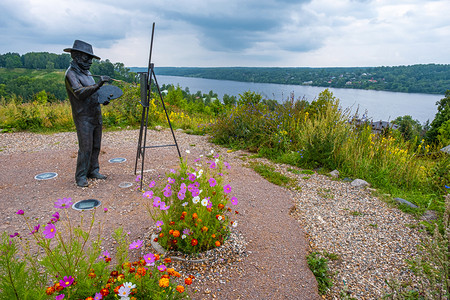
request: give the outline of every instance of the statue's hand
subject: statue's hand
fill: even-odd
[[[109,76],[107,76],[103,75],[105,76],[100,76],[100,81],[104,83],[104,82],[108,82],[112,80],[111,79]]]
[[[107,99],[106,101],[104,101],[103,105],[108,105],[110,103]]]

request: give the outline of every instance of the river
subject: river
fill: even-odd
[[[360,116],[367,111],[367,116],[375,121],[383,120],[386,121],[391,121],[399,116],[409,115],[423,124],[428,120],[432,121],[437,111],[436,102],[444,97],[443,95],[419,94],[402,93],[381,91],[350,89],[329,88],[333,95],[339,99],[342,108],[349,108],[354,112],[358,110]],[[157,80],[159,85],[168,84],[180,85],[183,90],[187,87],[192,95],[198,91],[207,94],[211,90],[218,94],[220,100],[226,94],[239,98],[239,95],[249,90],[261,94],[263,98],[272,99],[282,102],[286,100],[292,92],[296,98],[304,98],[310,102],[314,100],[325,88],[310,86],[243,82],[186,77],[157,75]]]

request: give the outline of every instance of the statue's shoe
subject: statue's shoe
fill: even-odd
[[[89,175],[87,176],[90,178],[99,179],[103,179],[103,180],[107,178],[107,176],[99,173],[100,172],[94,172]]]
[[[88,182],[87,178],[84,177],[77,180],[77,186],[82,187],[86,187],[88,186]]]

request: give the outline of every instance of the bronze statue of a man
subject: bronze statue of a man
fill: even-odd
[[[75,40],[72,48],[67,48],[63,51],[71,53],[72,61],[65,74],[65,85],[71,105],[73,118],[76,127],[79,146],[75,177],[77,185],[81,187],[88,187],[88,182],[87,178],[106,179],[108,177],[99,173],[99,163],[98,159],[100,151],[102,134],[102,115],[97,92],[104,83],[112,80],[107,76],[100,76],[100,81],[96,83],[89,70],[91,66],[93,58],[100,59],[99,57],[93,54],[93,50],[91,45],[85,42],[79,40]]]

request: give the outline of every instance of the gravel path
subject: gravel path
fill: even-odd
[[[199,265],[197,292],[193,294],[193,299],[318,299],[317,284],[307,265],[305,258],[309,251],[325,251],[339,255],[339,259],[331,262],[331,270],[336,273],[333,288],[326,298],[337,299],[345,284],[352,297],[359,299],[379,299],[387,287],[383,280],[392,277],[403,280],[414,279],[406,267],[405,260],[417,254],[415,248],[420,239],[417,230],[409,228],[418,223],[415,219],[372,196],[368,190],[353,188],[350,184],[317,174],[308,175],[291,173],[285,165],[274,165],[278,171],[297,180],[301,190],[290,190],[268,183],[252,170],[245,167],[247,155],[244,151],[229,152],[207,142],[207,137],[193,136],[177,131],[176,135],[182,152],[189,149],[192,159],[213,149],[221,154],[233,167],[227,177],[233,188],[233,193],[240,200],[237,233],[246,241],[246,256],[239,259],[222,268],[211,269],[204,273]],[[138,130],[117,132],[104,132],[100,160],[101,172],[109,176],[106,181],[91,181],[88,188],[76,188],[73,177],[77,151],[76,134],[72,132],[47,135],[27,133],[0,134],[0,162],[2,169],[0,176],[0,231],[14,232],[26,229],[14,213],[19,209],[31,212],[43,223],[53,212],[53,202],[62,197],[71,197],[75,201],[91,198],[99,199],[111,211],[96,216],[105,223],[105,236],[110,236],[112,229],[120,225],[127,231],[131,231],[131,239],[146,238],[153,224],[142,206],[142,199],[134,187],[125,189],[117,186],[124,182],[134,182],[134,164]],[[168,148],[148,149],[146,161],[146,177],[156,176],[177,165],[176,151]],[[148,144],[163,144],[172,142],[169,130],[157,131],[148,130]],[[41,181],[34,180],[35,175],[43,172],[58,172],[57,179]],[[107,161],[115,157],[125,157],[127,162],[113,165]],[[105,248],[112,249],[114,245],[110,237],[104,243]],[[273,164],[263,159],[255,159],[266,164]],[[79,212],[71,212],[75,217]]]

